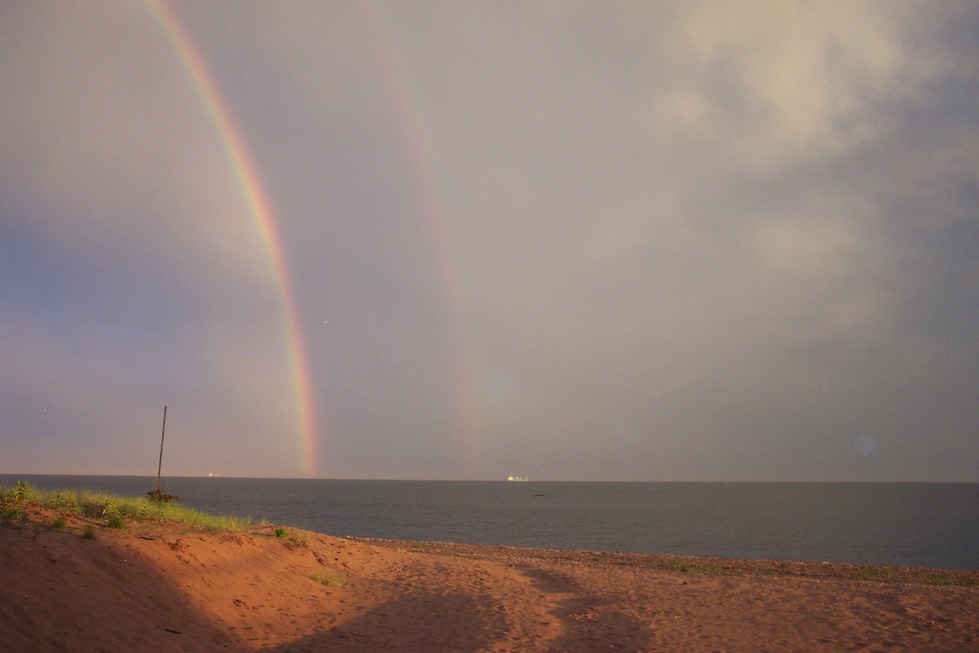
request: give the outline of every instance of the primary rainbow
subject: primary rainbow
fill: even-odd
[[[145,0],[146,4],[180,61],[199,96],[225,152],[242,194],[243,200],[265,254],[272,278],[279,291],[283,307],[283,323],[294,392],[304,471],[307,476],[315,476],[318,469],[318,453],[316,449],[316,417],[311,394],[310,376],[306,361],[304,341],[280,235],[265,191],[258,176],[255,166],[205,64],[182,25],[164,0]]]

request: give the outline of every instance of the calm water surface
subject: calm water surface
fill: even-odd
[[[979,484],[859,483],[698,483],[454,482],[203,478],[169,478],[163,488],[179,496],[182,504],[208,513],[251,517],[334,535],[615,551],[979,569]],[[8,486],[21,479],[47,489],[78,488],[140,496],[155,485],[154,477],[0,475],[0,484]]]

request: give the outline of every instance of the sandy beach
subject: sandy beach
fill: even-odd
[[[26,520],[0,524],[0,649],[12,651],[867,651],[966,651],[979,649],[979,571],[872,567],[834,564],[694,558],[339,538],[269,525],[251,526],[239,532],[206,533],[180,524],[132,523],[116,530],[99,521],[66,515],[65,529],[50,526],[57,513],[37,508]],[[87,526],[95,526],[95,539],[82,537]]]

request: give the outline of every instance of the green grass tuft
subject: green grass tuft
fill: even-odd
[[[27,518],[27,514],[17,506],[4,505],[0,504],[0,523],[7,524],[14,521],[25,522]]]
[[[283,545],[290,550],[300,548],[308,548],[307,536],[301,533],[297,535],[295,533],[282,538]]]
[[[725,572],[719,565],[711,564],[701,564],[675,559],[669,559],[660,563],[660,568],[669,571],[685,573],[691,573],[712,576],[720,575]]]
[[[316,582],[330,587],[340,589],[345,587],[349,582],[349,575],[346,573],[337,573],[326,575],[319,572],[311,574],[310,578]]]
[[[121,528],[129,521],[159,521],[174,522],[215,532],[238,531],[252,522],[242,518],[213,516],[176,504],[155,501],[148,497],[126,497],[97,492],[67,489],[58,491],[38,490],[29,483],[21,481],[12,488],[0,486],[0,522],[7,523],[17,520],[23,522],[27,521],[27,514],[23,509],[23,504],[33,504],[57,510],[68,514],[106,521],[107,525],[113,528]]]

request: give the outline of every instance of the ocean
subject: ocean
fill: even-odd
[[[971,569],[979,569],[979,484],[905,483],[662,483],[399,481],[168,477],[162,489],[179,496],[182,505],[212,514],[248,517],[333,535],[588,550]],[[75,488],[138,496],[155,487],[155,477],[0,475],[0,485],[9,486],[22,479],[44,489]]]

